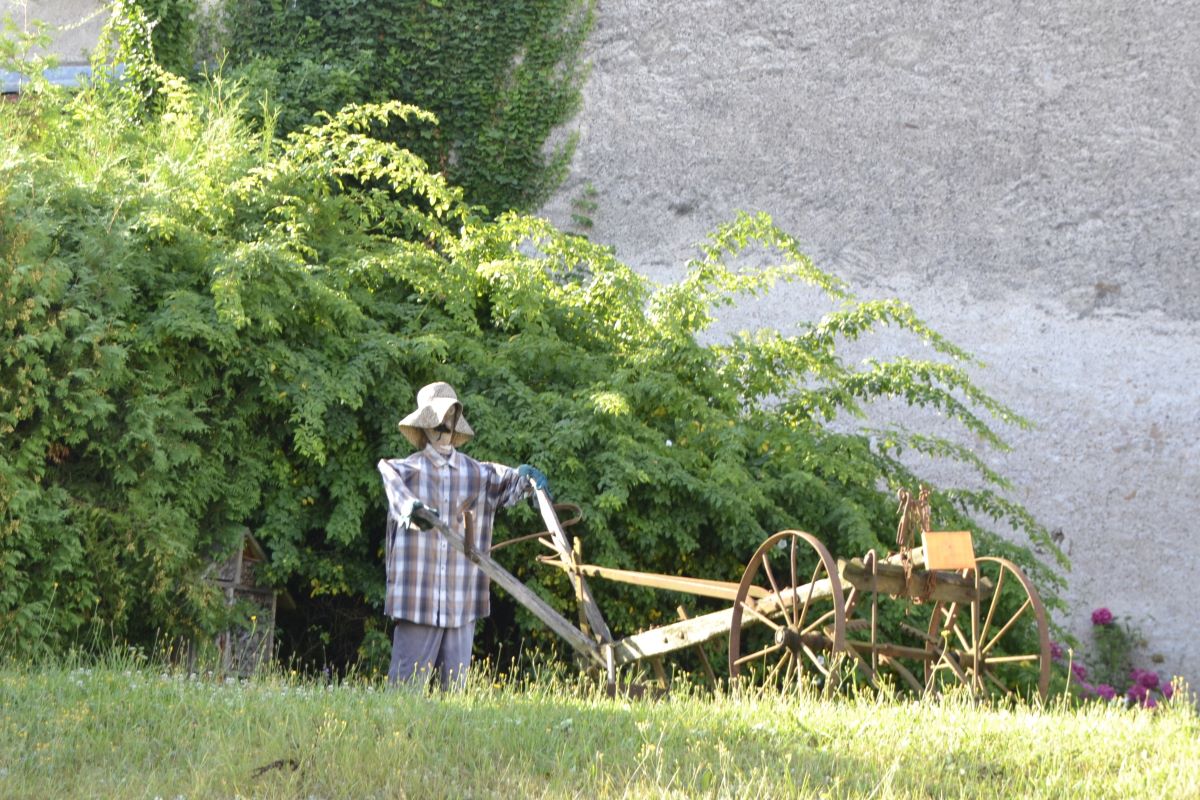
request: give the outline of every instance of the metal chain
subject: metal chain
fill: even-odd
[[[900,520],[898,524],[896,542],[905,571],[906,579],[910,577],[913,569],[911,554],[914,538],[914,529],[918,529],[924,533],[930,531],[931,517],[929,499],[929,489],[921,485],[915,503],[910,492],[904,488],[898,489],[899,511]]]

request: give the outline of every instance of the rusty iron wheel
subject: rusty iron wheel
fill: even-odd
[[[1031,697],[1035,690],[1042,700],[1047,697],[1051,668],[1049,629],[1045,609],[1034,586],[1016,564],[1003,558],[981,557],[976,559],[975,578],[981,597],[970,604],[938,603],[933,608],[928,631],[928,659],[925,669],[925,691],[936,694],[944,685],[968,685],[977,696],[992,697],[1015,695]]]
[[[787,530],[775,534],[763,542],[749,561],[739,585],[732,612],[729,645],[729,673],[731,681],[740,678],[759,685],[792,686],[811,680],[831,689],[835,684],[834,667],[845,652],[845,625],[843,592],[835,561],[819,539],[803,531]]]

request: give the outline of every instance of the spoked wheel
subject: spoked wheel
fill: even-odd
[[[821,542],[807,532],[788,530],[772,535],[761,545],[750,560],[741,580],[732,612],[729,646],[729,674],[731,680],[740,677],[756,684],[785,687],[808,681],[818,682],[831,689],[836,665],[845,651],[844,597],[835,562]]]
[[[980,599],[969,604],[940,602],[934,606],[929,625],[928,649],[930,654],[925,671],[926,693],[935,693],[945,686],[954,684],[967,685],[978,696],[1006,696],[1012,694],[1031,697],[1035,691],[1043,700],[1047,696],[1051,669],[1049,632],[1046,614],[1035,588],[1017,565],[1003,558],[985,557],[976,559],[975,577]]]

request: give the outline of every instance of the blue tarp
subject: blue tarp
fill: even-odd
[[[90,79],[92,72],[91,66],[82,64],[53,67],[44,72],[45,77],[53,84],[70,87],[77,87]],[[0,93],[14,93],[19,92],[22,85],[28,82],[28,77],[19,73],[0,70]]]

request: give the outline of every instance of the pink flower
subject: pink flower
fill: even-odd
[[[1087,677],[1087,668],[1081,663],[1076,663],[1072,664],[1071,669],[1076,679],[1083,682]]]
[[[1146,700],[1149,694],[1147,688],[1140,684],[1136,684],[1131,686],[1126,695],[1129,701],[1135,703],[1140,703]]]
[[[1155,708],[1157,705],[1157,703],[1153,696],[1148,694],[1142,701],[1142,706],[1145,708]]]
[[[1169,701],[1173,696],[1173,682],[1168,682],[1163,685],[1161,690],[1163,698]]]
[[[1098,696],[1104,700],[1109,701],[1115,698],[1116,694],[1116,690],[1111,685],[1105,684],[1100,684],[1094,688]]]
[[[1058,662],[1062,660],[1064,654],[1061,645],[1056,642],[1050,642],[1050,653],[1053,661]]]
[[[1092,616],[1092,621],[1093,625],[1104,626],[1111,625],[1115,621],[1112,613],[1107,607],[1102,607],[1093,611]]]
[[[1144,670],[1137,679],[1138,683],[1150,690],[1158,689],[1160,685],[1160,681],[1159,676],[1156,671]]]

